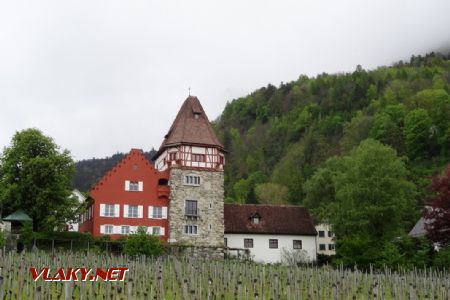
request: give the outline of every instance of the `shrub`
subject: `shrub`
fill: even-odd
[[[6,234],[2,231],[0,231],[0,248],[4,247],[6,243]]]
[[[131,235],[126,238],[124,245],[124,253],[133,256],[141,255],[150,256],[157,256],[161,255],[164,251],[164,247],[161,241],[157,237],[152,235],[147,235],[145,227],[139,227],[136,233]]]
[[[302,264],[307,263],[310,261],[306,250],[294,249],[292,250],[285,247],[284,246],[281,250],[281,260],[283,264],[293,266]]]
[[[450,269],[450,245],[449,247],[443,248],[436,254],[434,261],[434,266],[441,269]]]

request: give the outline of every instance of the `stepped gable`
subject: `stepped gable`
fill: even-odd
[[[165,137],[163,142],[158,152],[155,157],[159,155],[165,148],[184,144],[204,146],[210,146],[217,147],[223,150],[223,146],[217,138],[200,102],[196,96],[189,96],[184,102],[177,115],[173,123]]]
[[[224,204],[225,233],[241,233],[264,234],[307,235],[316,235],[317,233],[312,220],[306,208],[302,206],[288,205],[267,205],[245,204]],[[260,218],[259,223],[255,225],[252,221],[252,217],[256,215]]]
[[[144,155],[142,150],[138,149],[132,148],[128,154],[124,156],[120,162],[119,162],[112,168],[100,179],[97,182],[91,189],[90,192],[97,190],[116,172],[121,168],[126,165],[128,160],[130,160],[132,156],[140,156],[141,160],[145,161],[146,166],[147,165],[154,170],[153,165]],[[156,169],[154,171],[156,174]]]

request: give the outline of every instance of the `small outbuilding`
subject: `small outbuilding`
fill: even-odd
[[[9,228],[12,234],[18,234],[20,230],[23,226],[25,222],[32,221],[32,217],[31,219],[22,209],[19,209],[14,212],[3,219],[3,221],[9,222],[10,224]]]

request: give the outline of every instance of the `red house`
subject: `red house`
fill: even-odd
[[[144,156],[142,150],[133,149],[91,189],[89,200],[90,205],[81,218],[79,232],[89,232],[95,237],[103,235],[110,235],[113,240],[136,231],[138,226],[145,226],[149,234],[157,235],[166,242],[169,235],[168,216],[169,199],[170,189],[168,185],[169,171],[157,171],[153,166]]]

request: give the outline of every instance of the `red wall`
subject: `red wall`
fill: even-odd
[[[158,186],[158,179],[169,179],[169,171],[160,172],[154,169],[152,165],[143,155],[142,150],[132,149],[128,155],[102,178],[90,191],[90,196],[93,200],[93,219],[80,224],[80,232],[90,231],[94,237],[101,236],[100,229],[100,225],[108,224],[113,225],[146,226],[160,226],[165,228],[164,236],[159,237],[166,242],[169,235],[168,219],[148,219],[148,206],[169,206],[169,186]],[[120,204],[120,217],[100,217],[100,204]],[[143,205],[143,218],[124,218],[124,204],[131,205]],[[143,191],[125,191],[125,181],[143,181]],[[123,235],[113,234],[110,238],[117,239]],[[88,223],[92,220],[92,225]]]

